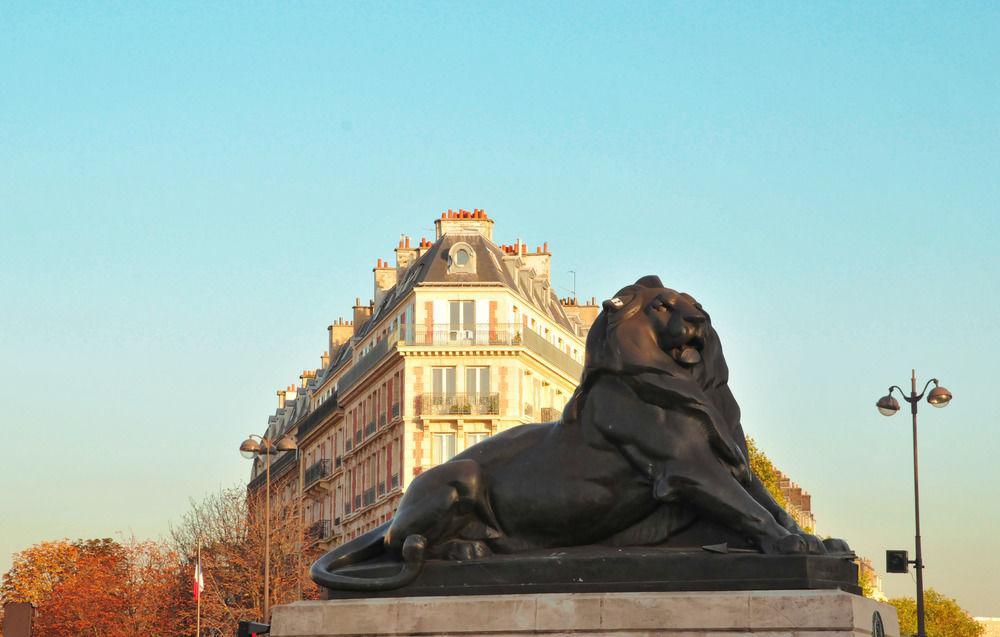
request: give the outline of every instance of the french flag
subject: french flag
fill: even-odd
[[[194,599],[199,601],[200,595],[204,589],[204,581],[200,558],[199,559],[194,570],[193,589]]]

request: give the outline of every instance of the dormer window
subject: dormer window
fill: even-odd
[[[448,274],[476,274],[476,256],[475,252],[471,246],[464,242],[457,242],[453,244],[448,253]]]

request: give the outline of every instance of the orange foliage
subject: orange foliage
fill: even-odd
[[[44,543],[31,547],[16,556],[15,566],[4,578],[4,599],[9,602],[8,591],[31,592],[37,609],[34,634],[40,637],[74,637],[79,635],[109,637],[134,637],[185,633],[184,627],[177,625],[178,607],[189,602],[180,589],[176,556],[155,543],[131,541],[125,544],[104,539],[87,541]]]

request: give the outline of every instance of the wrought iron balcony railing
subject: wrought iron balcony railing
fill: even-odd
[[[516,324],[478,324],[459,327],[448,324],[427,325],[406,326],[401,330],[399,340],[402,344],[410,346],[439,346],[444,347],[521,345],[521,326]]]
[[[310,540],[315,541],[321,540],[330,536],[331,525],[329,519],[322,519],[310,525],[306,531],[306,535]]]
[[[398,402],[392,405],[391,412],[391,417],[394,419],[399,417],[400,415],[400,406]]]
[[[391,488],[394,489],[398,487],[399,485],[399,476],[400,475],[396,474],[391,477]]]
[[[322,459],[313,463],[305,470],[304,477],[304,487],[308,488],[318,481],[330,475],[332,463],[331,459]]]
[[[456,394],[436,393],[427,393],[420,396],[419,414],[424,415],[461,415],[465,414],[478,415],[499,415],[499,393]]]

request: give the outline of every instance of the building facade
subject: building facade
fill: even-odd
[[[584,337],[598,310],[593,300],[588,304],[556,297],[550,282],[551,255],[546,243],[530,251],[524,243],[498,244],[493,239],[494,222],[483,210],[445,212],[435,221],[436,237],[415,242],[404,236],[396,246],[394,262],[378,259],[373,270],[373,297],[367,305],[356,300],[351,319],[341,319],[328,326],[328,347],[318,369],[302,372],[299,384],[278,392],[278,409],[268,422],[268,434],[275,439],[287,433],[297,438],[298,451],[264,458],[255,466],[250,487],[259,486],[267,458],[272,464],[272,489],[276,491],[275,474],[297,476],[307,554],[318,552],[358,536],[391,518],[404,489],[415,476],[493,434],[523,423],[557,420],[580,378],[584,356]]]

